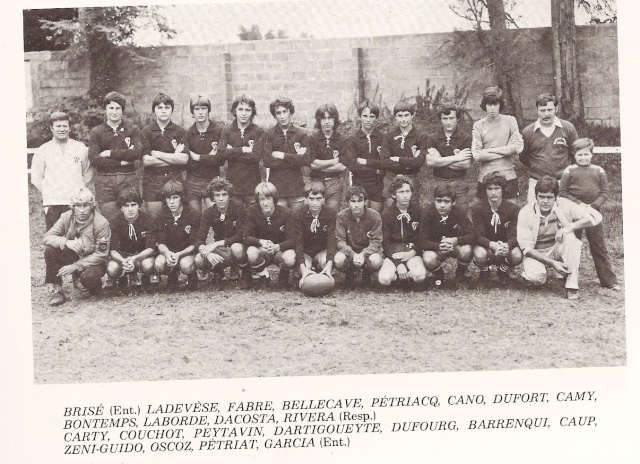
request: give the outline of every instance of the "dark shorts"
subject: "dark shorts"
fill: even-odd
[[[512,199],[517,198],[520,194],[518,184],[518,178],[513,178],[515,179],[507,180],[505,187],[503,190],[503,199]],[[477,187],[476,197],[480,199],[486,199],[486,190],[484,186],[481,182],[478,182]]]
[[[162,189],[163,187],[168,181],[173,180],[183,182],[182,171],[177,171],[164,174],[153,174],[145,173],[143,180],[143,200],[146,202],[162,202],[166,200],[163,198]]]
[[[129,173],[113,173],[105,174],[97,173],[95,180],[96,199],[98,203],[103,203],[116,202],[121,191],[132,188],[139,192],[139,185],[137,176],[135,172]]]
[[[184,185],[186,191],[186,195],[187,201],[198,199],[208,198],[207,187],[211,180],[211,179],[196,176],[191,173],[188,173],[185,178]]]

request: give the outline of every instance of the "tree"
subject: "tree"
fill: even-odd
[[[76,8],[59,8],[55,9],[47,9],[23,10],[24,52],[39,51],[55,51],[64,50],[69,47],[70,42],[60,41],[57,43],[51,31],[41,28],[41,20],[44,19],[52,21],[67,20],[72,20],[77,19],[78,12]]]
[[[96,102],[109,91],[117,87],[120,70],[119,64],[127,57],[137,64],[150,61],[137,45],[137,36],[140,31],[155,31],[161,39],[174,37],[175,32],[157,6],[78,8],[77,17],[70,19],[51,20],[44,18],[39,20],[43,29],[49,31],[54,38],[55,43],[65,43],[70,44],[67,50],[69,60],[78,64],[88,59],[90,75],[89,97]]]
[[[254,24],[248,29],[241,25],[240,28],[240,32],[238,35],[241,41],[245,41],[258,40],[262,40],[263,37],[258,24]]]
[[[279,29],[275,34],[273,30],[270,30],[265,34],[264,39],[268,40],[277,39],[287,39],[288,35],[286,31],[281,29]]]

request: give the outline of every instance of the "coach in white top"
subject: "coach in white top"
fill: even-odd
[[[46,230],[50,229],[60,216],[63,213],[69,209],[69,198],[82,187],[86,187],[93,180],[93,169],[90,165],[88,157],[88,148],[81,142],[69,138],[70,119],[67,113],[56,111],[50,115],[50,127],[53,135],[53,139],[43,144],[35,151],[31,168],[31,182],[42,194],[45,216]]]

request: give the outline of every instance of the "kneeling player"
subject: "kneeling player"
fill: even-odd
[[[336,230],[337,250],[334,261],[337,270],[344,272],[346,286],[351,287],[355,285],[355,275],[356,270],[362,270],[362,285],[368,285],[371,280],[371,273],[376,272],[381,268],[383,260],[382,253],[382,220],[380,214],[373,209],[366,207],[367,195],[366,191],[362,186],[354,185],[347,190],[347,198],[349,207],[339,212],[336,218]]]
[[[195,258],[195,264],[199,270],[214,273],[214,283],[219,284],[224,276],[224,269],[237,262],[241,267],[246,267],[247,263],[246,249],[242,243],[245,214],[245,206],[241,201],[230,198],[234,186],[228,181],[220,177],[215,177],[207,187],[209,198],[214,204],[203,212],[195,242],[195,246],[198,252]],[[213,231],[213,241],[206,245],[206,241],[210,231]]]
[[[434,190],[434,203],[427,205],[422,214],[420,222],[420,248],[424,250],[423,257],[426,269],[434,274],[436,286],[440,286],[444,281],[444,270],[441,265],[447,257],[455,257],[458,263],[455,273],[456,280],[464,278],[468,266],[472,259],[472,246],[474,242],[474,233],[471,223],[463,209],[455,206],[456,195],[454,190],[448,184],[440,184]]]
[[[479,281],[488,281],[489,275],[489,265],[494,264],[498,266],[498,275],[501,285],[509,284],[509,270],[522,262],[523,256],[522,252],[517,245],[517,221],[519,209],[516,205],[503,199],[502,192],[506,185],[506,178],[497,171],[484,176],[483,183],[486,193],[486,199],[481,200],[472,207],[472,217],[476,240],[476,244],[473,250],[473,260],[480,269]]]
[[[162,194],[165,199],[165,207],[162,211],[158,223],[158,255],[155,260],[154,268],[157,274],[168,274],[167,285],[167,291],[177,290],[179,273],[187,274],[187,288],[191,290],[197,288],[197,281],[195,261],[195,238],[200,222],[200,213],[186,204],[184,187],[181,182],[172,180],[163,185]]]
[[[382,218],[383,242],[383,249],[386,256],[378,275],[379,283],[387,287],[397,279],[409,282],[422,283],[426,278],[426,270],[418,248],[420,225],[421,209],[419,205],[411,202],[413,191],[412,181],[407,176],[399,175],[390,183],[388,192],[394,201],[383,213]]]
[[[319,181],[313,181],[306,185],[304,191],[306,207],[295,213],[295,220],[297,235],[295,248],[296,256],[296,269],[300,270],[302,279],[313,270],[331,276],[336,251],[336,241],[335,232],[336,216],[335,211],[325,205],[325,185]]]
[[[149,285],[149,276],[154,273],[154,258],[156,254],[157,226],[156,222],[140,209],[142,201],[137,189],[125,189],[118,195],[117,205],[122,212],[113,221],[111,227],[112,232],[111,241],[110,260],[107,266],[107,272],[108,278],[104,288],[113,287],[117,278],[120,287],[126,287],[127,281],[131,287],[138,287],[142,285],[138,272],[142,273],[145,286]]]
[[[289,275],[295,264],[295,245],[296,233],[293,213],[286,207],[278,204],[278,194],[275,186],[269,182],[261,182],[255,189],[256,204],[252,205],[248,209],[243,243],[247,246],[248,263],[260,278],[261,284],[265,285],[269,282],[270,276],[267,267],[273,263],[277,264],[280,268],[278,281],[282,286],[287,284]],[[244,272],[242,281],[243,287],[249,287],[251,283],[251,276],[250,272]]]

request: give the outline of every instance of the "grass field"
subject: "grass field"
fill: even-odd
[[[341,287],[342,276],[337,276],[338,288],[328,297],[310,300],[295,290],[241,290],[234,288],[219,290],[207,283],[194,293],[119,295],[97,298],[71,292],[72,301],[56,309],[46,305],[50,296],[44,283],[43,237],[44,223],[39,194],[31,187],[29,201],[31,250],[34,369],[37,384],[247,377],[432,372],[618,366],[626,364],[624,293],[600,288],[588,248],[583,249],[580,299],[574,303],[562,298],[562,286],[554,280],[541,289],[526,289],[520,279],[508,289],[476,287],[473,281],[478,270],[472,266],[472,279],[463,288],[425,289],[418,291],[372,289],[360,291],[347,291]],[[603,211],[608,244],[615,271],[624,287],[620,155],[595,155],[593,162],[606,168],[613,194]],[[523,175],[521,191],[526,192]]]

